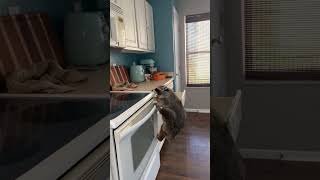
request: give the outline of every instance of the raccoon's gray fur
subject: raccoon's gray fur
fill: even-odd
[[[155,99],[156,101],[156,106],[163,118],[163,123],[161,127],[161,129],[157,136],[158,140],[161,141],[166,137],[168,138],[166,139],[172,140],[180,131],[184,126],[184,122],[186,118],[186,113],[182,104],[180,100],[174,93],[172,90],[164,86],[161,86],[155,89],[157,95]]]

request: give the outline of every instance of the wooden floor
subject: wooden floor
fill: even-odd
[[[297,162],[289,161],[269,160],[247,159],[245,160],[246,170],[246,180],[320,180],[320,162]]]
[[[209,180],[210,178],[210,114],[188,113],[187,121],[186,121],[184,129],[180,133],[171,143],[165,142],[160,155],[161,161],[161,166],[158,175],[157,180]]]

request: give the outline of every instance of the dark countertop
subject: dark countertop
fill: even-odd
[[[123,93],[119,92],[119,93],[112,92],[111,94],[110,103],[110,112],[106,117],[109,121],[115,118],[126,111],[127,109],[131,107],[137,103],[149,94],[150,93]]]
[[[46,98],[42,97],[37,99],[31,98],[0,98],[0,115],[1,119],[0,124],[0,180],[15,179],[30,169],[62,147],[104,118],[110,111],[109,106],[110,98],[93,97],[88,99],[74,98],[65,99],[61,98],[56,99],[52,98]]]
[[[102,66],[98,68],[100,69],[94,70],[79,70],[80,72],[88,77],[88,79],[86,82],[80,83],[79,83],[74,86],[77,90],[69,93],[70,94],[101,94],[108,93],[108,89],[110,88],[108,83],[109,79],[107,78],[108,74],[107,67],[103,66]]]

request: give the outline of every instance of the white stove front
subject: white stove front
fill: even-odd
[[[122,124],[115,129],[110,128],[111,132],[110,134],[111,140],[111,178],[115,180],[152,180],[156,178],[160,166],[159,143],[156,137],[159,127],[157,110],[152,99],[132,115]]]

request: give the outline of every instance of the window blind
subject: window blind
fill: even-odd
[[[190,15],[186,17],[186,53],[187,75],[187,86],[209,86],[210,82],[210,13],[203,13],[205,14]]]
[[[244,10],[245,20],[245,63],[246,79],[252,79],[295,80],[300,79],[307,80],[320,79],[320,1],[316,0],[245,0]]]

